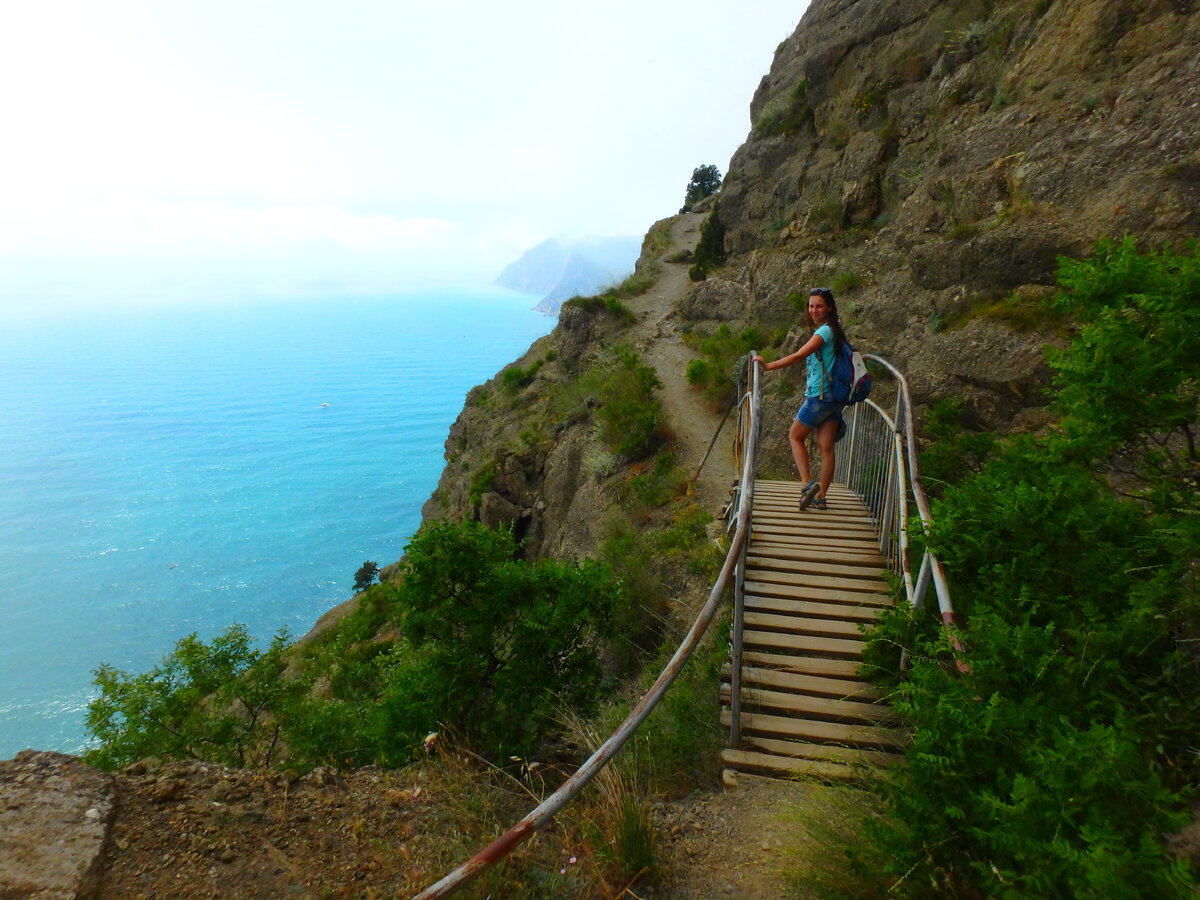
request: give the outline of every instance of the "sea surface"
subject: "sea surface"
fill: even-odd
[[[497,288],[474,288],[372,298],[276,301],[250,299],[218,305],[80,313],[48,320],[0,321],[0,760],[26,747],[75,753],[86,747],[85,714],[95,668],[103,662],[132,673],[152,668],[188,633],[208,640],[232,623],[242,623],[264,645],[280,627],[299,637],[327,610],[352,595],[355,571],[367,559],[386,565],[400,558],[443,467],[443,443],[468,391],[522,354],[554,321],[530,309],[537,298]]]

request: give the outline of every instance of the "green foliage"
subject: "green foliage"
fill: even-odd
[[[684,206],[680,209],[681,213],[687,212],[699,201],[717,192],[720,188],[722,181],[720,170],[715,165],[707,164],[694,169],[689,183],[686,190]]]
[[[742,372],[742,358],[752,351],[762,351],[779,342],[777,335],[768,337],[756,328],[750,327],[735,333],[727,324],[721,324],[715,332],[708,333],[693,331],[685,335],[685,344],[700,354],[700,358],[689,362],[686,372],[688,383],[702,389],[706,397],[714,404],[722,407],[734,398],[739,376]]]
[[[651,790],[676,793],[699,787],[708,789],[715,785],[719,774],[720,752],[725,737],[719,724],[720,667],[726,662],[729,625],[726,621],[713,621],[709,632],[658,705],[627,745],[623,754],[626,767],[633,772],[636,781]],[[664,637],[655,658],[647,665],[642,678],[644,691],[669,663],[683,635],[671,634]],[[607,707],[599,715],[597,731],[608,734],[629,712],[628,704],[622,700]]]
[[[694,261],[689,270],[689,277],[694,281],[702,281],[706,279],[709,272],[723,264],[725,260],[724,238],[725,228],[719,217],[719,203],[714,202],[711,212],[702,223],[698,243],[693,256]]]
[[[306,648],[301,669],[286,675],[287,643],[281,633],[266,651],[254,650],[244,629],[236,625],[207,645],[193,635],[182,640],[158,668],[134,677],[104,665],[96,673],[100,695],[89,707],[88,726],[102,746],[88,754],[90,762],[113,769],[145,756],[204,759],[235,766],[272,764],[285,746],[291,767],[397,765],[407,762],[428,732],[447,727],[493,758],[524,752],[551,730],[559,703],[584,711],[594,707],[602,681],[596,650],[622,603],[620,588],[603,564],[529,563],[517,559],[513,535],[468,522],[428,525],[410,542],[397,583],[370,586],[357,608],[326,635]]]
[[[866,279],[860,272],[847,271],[834,274],[830,280],[830,286],[836,294],[850,293],[862,287],[866,283]]]
[[[626,461],[638,460],[656,451],[666,440],[665,420],[661,405],[654,391],[661,385],[653,369],[645,364],[633,350],[624,346],[607,348],[594,364],[553,396],[552,403],[556,417],[581,420],[594,415],[601,440],[606,448]]]
[[[478,510],[484,494],[492,490],[495,482],[495,462],[490,462],[481,467],[473,474],[468,496],[474,510]]]
[[[936,506],[930,541],[946,565],[958,609],[969,625],[963,635],[970,674],[955,672],[947,632],[931,617],[898,612],[884,617],[871,638],[870,661],[877,671],[894,671],[896,646],[911,651],[909,678],[894,689],[892,702],[914,730],[906,764],[882,786],[889,816],[870,825],[868,864],[884,872],[893,894],[967,896],[1190,897],[1188,870],[1162,847],[1162,837],[1186,821],[1186,802],[1199,774],[1194,748],[1200,680],[1183,636],[1195,632],[1199,606],[1190,572],[1198,544],[1195,489],[1187,490],[1188,443],[1197,415],[1196,258],[1163,252],[1141,254],[1128,242],[1102,244],[1089,261],[1061,261],[1059,307],[1082,323],[1072,346],[1053,354],[1062,430],[1041,439],[1023,437],[1007,440],[973,473],[961,470]],[[1127,463],[1126,477],[1146,484],[1136,503],[1115,493],[1095,473],[1115,457]],[[932,427],[952,429],[959,409],[947,403],[932,415]],[[1159,450],[1173,441],[1177,452],[1170,465]]]
[[[296,686],[282,679],[286,633],[279,633],[265,652],[255,649],[243,625],[233,625],[207,645],[194,633],[180,640],[161,664],[145,674],[133,675],[103,664],[94,673],[99,696],[88,704],[87,728],[101,745],[85,754],[88,762],[103,768],[118,768],[148,756],[206,759],[232,766],[269,765],[279,747],[279,721],[273,717],[284,710],[297,692]]]
[[[602,313],[609,315],[623,324],[628,324],[635,320],[635,314],[620,300],[615,290],[591,297],[575,297],[564,302],[564,306],[576,307],[592,314]],[[628,289],[627,295],[631,296],[640,293],[649,288],[649,283],[638,290]],[[634,275],[623,284],[629,284],[630,280],[638,277]]]
[[[544,364],[545,360],[539,358],[527,368],[522,368],[514,364],[504,369],[500,375],[500,385],[508,394],[515,394],[521,389],[531,384],[538,372]]]
[[[807,80],[800,80],[785,99],[776,101],[767,107],[759,121],[753,126],[758,137],[793,136],[812,122],[813,112],[807,97]]]
[[[1058,296],[1056,306],[1080,323],[1080,334],[1068,348],[1048,354],[1058,392],[1055,408],[1064,414],[1063,426],[1075,446],[1103,459],[1132,481],[1137,496],[1166,509],[1196,511],[1199,465],[1197,421],[1200,404],[1200,252],[1194,244],[1183,255],[1165,250],[1140,254],[1130,238],[1121,243],[1101,242],[1092,260],[1061,260],[1059,277],[1065,291]]]
[[[355,573],[355,579],[354,588],[355,592],[360,592],[365,590],[375,582],[379,574],[379,567],[377,563],[373,561],[365,561]]]
[[[924,485],[930,496],[939,496],[947,485],[955,484],[979,470],[996,448],[997,438],[993,433],[968,430],[966,418],[966,403],[961,398],[945,397],[935,401],[926,412],[924,433],[933,442],[922,450],[920,464]]]
[[[380,697],[378,713],[384,732],[419,737],[431,722],[446,724],[495,755],[524,752],[548,729],[556,703],[584,711],[594,703],[601,677],[595,639],[607,632],[618,592],[607,569],[599,563],[566,564],[548,560],[528,563],[515,559],[517,544],[508,530],[491,531],[474,521],[460,524],[439,523],[424,527],[409,545],[392,602],[396,621],[413,652],[391,661],[393,679]]]

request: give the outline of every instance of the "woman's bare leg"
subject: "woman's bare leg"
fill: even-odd
[[[836,466],[835,451],[835,445],[839,422],[839,418],[835,417],[820,424],[816,433],[816,441],[821,457],[820,485],[816,497],[824,498],[833,478]]]
[[[788,438],[794,460],[802,485],[807,483],[811,480],[810,469],[810,461],[806,443],[808,437],[811,433],[812,429],[798,420],[793,420],[788,434]]]

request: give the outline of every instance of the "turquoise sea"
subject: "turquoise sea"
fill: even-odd
[[[369,298],[277,301],[80,313],[40,321],[0,319],[0,760],[28,747],[77,753],[85,744],[84,718],[94,669],[103,662],[137,673],[157,664],[179,638],[196,631],[205,640],[237,621],[264,643],[282,626],[299,636],[325,611],[351,595],[355,570],[367,559],[383,565],[399,559],[443,467],[443,443],[469,389],[491,377],[554,325],[531,308],[537,298],[493,287]]]

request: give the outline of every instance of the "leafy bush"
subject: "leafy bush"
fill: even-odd
[[[958,483],[971,474],[977,472],[996,447],[997,439],[993,433],[968,430],[966,420],[966,404],[961,398],[945,397],[933,402],[926,412],[924,434],[934,442],[922,450],[920,461],[921,472],[925,488],[931,496],[939,496],[947,485]]]
[[[99,696],[88,704],[87,728],[101,745],[85,754],[87,761],[102,768],[119,768],[149,756],[205,759],[233,766],[270,765],[279,747],[280,723],[274,716],[284,710],[299,688],[282,677],[287,634],[280,632],[265,651],[255,649],[244,625],[233,625],[206,645],[194,633],[180,640],[162,663],[148,672],[132,676],[109,665],[101,665],[94,674]]]
[[[643,458],[656,451],[667,439],[663,410],[655,392],[661,385],[653,369],[627,346],[608,347],[590,368],[555,392],[551,400],[555,416],[577,421],[595,417],[600,438],[607,449],[627,462]]]
[[[1141,254],[1130,242],[1101,244],[1092,260],[1060,262],[1061,307],[1083,326],[1070,348],[1052,354],[1063,428],[1047,437],[1009,439],[973,474],[967,474],[937,502],[930,541],[947,566],[960,614],[965,614],[968,676],[954,672],[946,632],[930,617],[895,613],[884,618],[870,640],[879,661],[894,644],[911,649],[910,678],[895,689],[894,705],[914,729],[906,764],[881,787],[890,815],[870,825],[873,859],[898,895],[1128,897],[1190,897],[1187,867],[1166,853],[1161,836],[1180,825],[1198,774],[1193,737],[1200,728],[1198,667],[1182,636],[1195,632],[1198,606],[1189,570],[1197,556],[1196,493],[1188,490],[1200,365],[1196,344],[1196,255]],[[1095,473],[1115,458],[1125,463],[1138,503],[1114,494]]]
[[[591,313],[603,313],[611,316],[624,324],[630,324],[635,318],[633,312],[623,304],[617,294],[617,288],[614,291],[591,297],[575,297],[564,302],[563,306],[573,306]],[[632,274],[623,284],[625,288],[620,292],[625,296],[632,296],[645,291],[651,286],[652,282],[643,286],[641,280],[636,283],[637,287],[630,286],[630,280],[639,277]]]
[[[562,702],[584,711],[594,707],[602,679],[596,651],[622,601],[620,588],[602,563],[525,562],[516,558],[517,545],[511,534],[470,522],[426,526],[409,544],[398,583],[370,586],[359,606],[330,633],[306,648],[300,674],[286,674],[287,642],[281,633],[266,651],[254,650],[244,628],[236,625],[207,645],[193,635],[182,640],[160,666],[134,677],[104,665],[96,672],[100,695],[89,707],[88,726],[102,744],[88,756],[97,766],[118,767],[145,756],[206,759],[230,765],[266,765],[278,760],[284,747],[293,767],[399,765],[408,761],[427,733],[446,726],[495,758],[526,751],[552,728],[554,711]]]
[[[516,365],[511,365],[503,370],[500,375],[500,385],[506,392],[513,394],[532,383],[538,372],[544,364],[544,359],[538,359],[527,368],[522,368]]]
[[[719,217],[719,203],[714,201],[711,212],[702,223],[698,243],[693,255],[693,263],[688,272],[692,281],[702,281],[706,279],[709,272],[726,262],[724,244],[725,228]]]
[[[529,563],[515,559],[517,544],[508,530],[491,531],[476,522],[427,525],[410,543],[392,599],[395,620],[412,652],[390,661],[397,676],[380,699],[379,713],[385,732],[420,736],[431,721],[449,725],[495,755],[526,751],[549,727],[554,706],[560,702],[581,710],[594,703],[601,678],[595,640],[607,632],[619,591],[605,567],[592,561],[576,565],[547,560]]]
[[[776,336],[766,337],[757,328],[751,327],[735,333],[727,324],[721,324],[715,332],[708,333],[693,331],[685,335],[685,343],[700,354],[700,358],[689,362],[686,372],[688,383],[702,389],[707,399],[719,406],[723,406],[735,397],[737,380],[741,367],[738,361],[752,350],[764,351],[768,344],[777,345]]]

